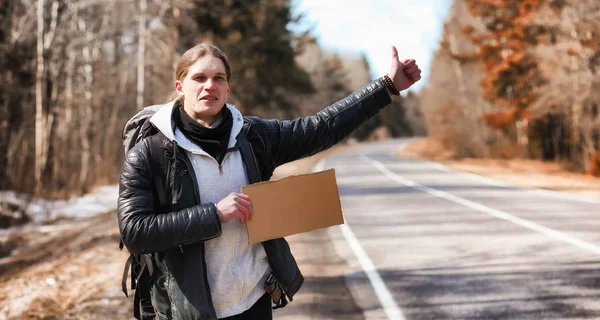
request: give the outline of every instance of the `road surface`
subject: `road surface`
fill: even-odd
[[[317,169],[335,168],[345,221],[345,226],[329,228],[328,233],[336,251],[347,263],[344,279],[354,301],[368,319],[600,319],[600,201],[529,189],[523,189],[473,175],[453,171],[439,164],[398,157],[396,153],[401,142],[397,140],[371,144],[324,159]]]
[[[600,222],[599,201],[536,190],[521,189],[483,178],[453,171],[439,164],[402,158],[395,155],[403,139],[360,146],[325,158],[319,169],[335,168],[346,224],[289,237],[290,246],[306,278],[305,284],[288,307],[274,311],[274,320],[383,319],[600,319]],[[131,302],[120,291],[120,281],[127,254],[118,250],[119,235],[114,212],[107,212],[98,216],[59,220],[47,225],[29,226],[7,238],[6,244],[13,249],[11,254],[0,258],[0,319],[131,319]]]

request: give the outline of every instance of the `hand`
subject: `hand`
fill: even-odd
[[[236,193],[230,193],[227,197],[223,199],[216,205],[217,211],[218,216],[221,223],[227,223],[236,218],[239,218],[240,223],[244,224],[251,219],[253,211],[253,207],[249,196],[244,194]]]
[[[407,59],[402,62],[399,61],[398,54],[396,47],[392,45],[392,63],[390,72],[388,76],[390,77],[398,91],[402,91],[409,88],[415,83],[421,79],[421,71],[416,63],[415,59]]]

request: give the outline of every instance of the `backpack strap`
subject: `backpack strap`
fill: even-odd
[[[246,165],[246,168],[249,181],[250,184],[260,182],[260,172],[255,156],[252,145],[248,141],[246,136],[242,130],[238,135],[237,138],[240,148],[241,155],[243,160]]]
[[[142,320],[151,319],[155,319],[155,312],[152,305],[151,294],[151,284],[154,273],[154,262],[152,254],[143,254],[139,256],[139,263],[137,273],[136,275],[132,274],[132,284],[134,276],[136,283],[135,287],[134,308],[134,318]]]
[[[159,131],[158,133],[154,134],[147,138],[149,147],[150,156],[152,171],[152,179],[155,180],[160,177],[162,168],[164,163],[164,153],[162,149],[161,149],[164,137],[166,138],[163,133]],[[157,183],[154,180],[153,183]]]
[[[127,280],[129,271],[133,263],[134,259],[134,255],[130,254],[130,255],[126,262],[123,272],[123,276],[121,286],[122,284],[122,290],[126,297],[128,297],[127,286]],[[134,286],[132,282],[132,290]],[[122,245],[122,240],[120,245],[121,247]],[[133,281],[133,276],[132,279]]]

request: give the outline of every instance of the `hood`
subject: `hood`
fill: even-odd
[[[162,105],[150,119],[150,122],[170,140],[175,141],[183,148],[191,152],[196,153],[206,154],[206,152],[186,138],[179,129],[173,130],[173,124],[172,117],[173,109],[175,106],[175,100],[174,100],[166,104]],[[242,129],[243,125],[243,118],[241,113],[234,105],[227,103],[226,107],[231,111],[233,120],[232,128],[229,139],[228,148],[232,148],[237,142],[236,138]]]

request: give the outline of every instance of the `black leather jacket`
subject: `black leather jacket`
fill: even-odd
[[[135,254],[152,253],[157,261],[157,271],[152,284],[152,302],[159,318],[172,319],[216,319],[206,275],[206,264],[204,258],[204,241],[221,236],[221,225],[218,218],[215,204],[200,204],[200,196],[192,166],[185,152],[173,142],[162,135],[161,144],[166,158],[174,161],[152,167],[148,140],[138,144],[127,153],[121,173],[117,215],[122,241],[130,252]],[[262,181],[269,180],[275,168],[283,164],[315,154],[332,146],[347,137],[392,101],[382,80],[378,79],[312,116],[286,121],[266,120],[255,117],[244,117],[243,130],[254,153],[256,161],[254,168],[248,165],[248,160],[244,159],[246,169],[258,171]],[[285,240],[282,238],[263,242],[272,271],[291,301],[302,284],[303,277]],[[173,192],[180,192],[173,202]],[[249,178],[258,175],[247,173]]]

